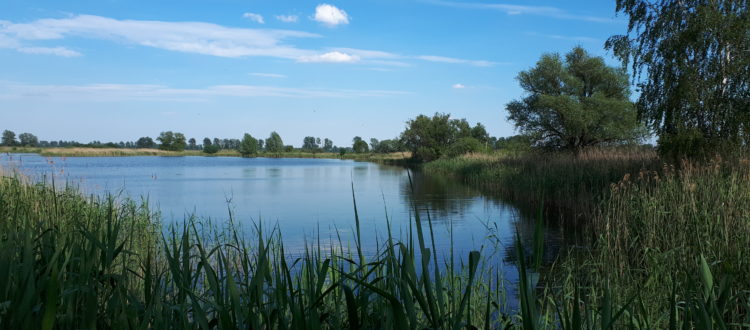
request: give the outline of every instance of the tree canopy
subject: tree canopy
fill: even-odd
[[[39,143],[38,138],[34,135],[30,133],[22,133],[18,136],[19,140],[19,144],[22,146],[27,146],[34,147],[38,145]]]
[[[266,150],[269,152],[279,153],[284,151],[284,145],[282,140],[280,136],[277,132],[273,131],[275,132],[271,132],[269,138],[266,139],[265,146]]]
[[[8,130],[4,130],[2,134],[2,139],[1,141],[3,146],[13,146],[17,144],[16,138],[16,134],[12,131]]]
[[[310,136],[308,136],[303,139],[303,144],[302,149],[308,151],[314,151],[320,148],[320,140],[321,139]]]
[[[361,137],[357,136],[356,135],[353,139],[353,144],[352,149],[353,149],[355,153],[365,153],[369,151],[369,147],[367,143]]]
[[[630,93],[627,72],[622,68],[607,67],[602,57],[592,57],[582,48],[576,47],[563,58],[558,54],[544,54],[533,68],[520,72],[517,78],[521,86],[526,92],[526,97],[507,103],[508,119],[515,122],[516,128],[529,137],[534,145],[547,148],[577,151],[586,147],[606,143],[612,144],[635,140],[644,134],[637,120],[637,111],[629,99]]]
[[[258,140],[253,137],[249,134],[245,133],[241,142],[238,150],[243,157],[247,157],[258,153]]]
[[[405,148],[411,151],[414,158],[424,161],[430,161],[441,157],[446,154],[446,150],[462,138],[475,140],[473,141],[465,140],[461,141],[463,146],[468,146],[472,149],[468,149],[460,148],[465,152],[479,151],[475,148],[481,147],[481,142],[477,141],[472,135],[473,130],[469,124],[465,119],[451,119],[449,114],[436,113],[431,117],[420,115],[413,119],[408,121],[406,130],[401,133],[401,142]],[[476,124],[482,128],[475,128],[478,133],[485,130],[481,124]]]
[[[159,137],[157,139],[161,144],[159,148],[163,150],[176,151],[184,151],[186,144],[186,139],[184,134],[177,132],[167,131],[165,132],[161,132]]]
[[[606,42],[606,47],[613,50],[625,65],[630,65],[638,82],[639,91],[638,108],[642,119],[659,134],[661,145],[685,139],[692,140],[705,148],[713,148],[718,143],[747,144],[750,134],[750,32],[750,10],[747,0],[665,0],[661,1],[643,0],[617,0],[617,11],[629,16],[628,34],[613,36]]]
[[[155,144],[152,138],[148,137],[140,137],[136,142],[136,147],[139,148],[152,148],[156,145]]]

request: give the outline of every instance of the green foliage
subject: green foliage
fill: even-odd
[[[306,151],[316,151],[321,148],[320,147],[320,140],[321,139],[310,136],[308,136],[303,139],[303,142],[302,149]]]
[[[294,152],[294,146],[290,145],[287,145],[283,147],[283,151],[287,153]]]
[[[280,136],[277,132],[273,131],[275,132],[271,132],[269,138],[266,139],[265,146],[266,151],[273,153],[279,153],[284,151],[284,145],[282,140]]]
[[[445,152],[445,155],[449,157],[455,157],[463,155],[468,153],[477,152],[481,151],[485,149],[484,145],[478,140],[472,137],[462,137],[448,147]]]
[[[325,138],[323,144],[323,150],[326,152],[333,152],[334,150],[333,141],[327,138]]]
[[[183,134],[178,132],[174,133],[171,131],[167,131],[165,132],[161,132],[159,137],[157,139],[161,144],[159,148],[163,150],[174,151],[184,151],[186,147],[186,139]]]
[[[16,134],[12,131],[8,130],[4,130],[2,134],[2,141],[1,141],[3,146],[14,146],[18,143],[16,140]]]
[[[423,220],[415,204],[409,240],[399,241],[389,229],[375,253],[365,256],[361,242],[360,218],[354,201],[354,248],[307,246],[301,254],[287,254],[278,228],[266,229],[259,223],[251,230],[243,230],[232,221],[219,225],[191,217],[182,224],[163,228],[146,203],[108,198],[84,197],[72,188],[56,189],[42,184],[28,185],[15,178],[0,177],[0,276],[0,328],[16,329],[145,328],[168,329],[333,329],[356,328],[379,329],[524,329],[561,328],[566,329],[747,328],[748,293],[736,289],[746,287],[746,250],[722,243],[727,238],[740,245],[750,239],[743,213],[730,216],[717,226],[696,214],[709,214],[710,210],[660,198],[661,206],[684,214],[682,226],[701,230],[676,230],[633,213],[616,217],[625,222],[609,222],[600,247],[620,246],[638,253],[611,253],[615,259],[595,259],[592,264],[563,263],[568,276],[549,278],[554,284],[539,291],[541,258],[544,252],[541,215],[535,222],[532,253],[528,255],[519,233],[514,241],[519,283],[518,293],[507,291],[488,247],[439,264],[430,216]],[[705,191],[685,189],[681,184],[668,183],[662,187],[669,197],[689,191],[707,197],[698,200],[748,203],[746,184],[712,167],[707,168],[724,179],[700,175],[709,185]],[[651,208],[651,198],[630,187],[636,195],[623,194],[624,207],[639,205]],[[612,272],[625,270],[627,274],[608,282],[591,270],[591,265]],[[511,312],[503,301],[511,294],[518,296],[520,309]],[[619,285],[623,279],[634,280],[634,293]],[[666,212],[662,216],[671,223],[675,219]],[[743,195],[731,196],[739,188]],[[585,271],[585,277],[571,277]],[[618,267],[623,262],[635,264]]]
[[[244,157],[248,157],[254,155],[258,153],[258,140],[253,137],[249,134],[245,133],[241,141],[239,149],[240,154]]]
[[[353,138],[353,144],[352,148],[355,153],[364,153],[369,152],[369,148],[367,142],[364,141],[361,137],[357,136]]]
[[[508,119],[514,121],[521,133],[530,137],[534,145],[547,148],[572,150],[577,152],[584,148],[601,144],[616,144],[637,140],[643,136],[643,130],[637,121],[635,108],[629,99],[630,92],[627,75],[624,69],[610,67],[606,65],[602,57],[591,57],[583,48],[577,47],[565,56],[564,60],[557,54],[545,54],[531,70],[519,72],[518,81],[527,94],[523,99],[510,102],[506,107],[509,114]]]
[[[156,145],[155,144],[152,138],[148,137],[140,137],[136,142],[136,147],[139,148],[152,148]]]
[[[376,145],[372,149],[373,152],[382,153],[391,153],[396,152],[403,151],[403,147],[399,139],[385,139],[387,140],[378,141]]]
[[[498,138],[495,142],[494,148],[505,152],[518,153],[528,152],[531,148],[532,144],[531,138],[527,136],[523,135],[516,135],[514,136],[506,137],[502,137]]]
[[[611,37],[606,44],[626,65],[630,64],[635,77],[639,78],[640,97],[637,103],[641,118],[660,135],[660,140],[668,143],[661,148],[672,154],[687,152],[683,155],[716,153],[715,147],[723,142],[736,146],[747,146],[750,129],[750,57],[747,52],[750,47],[750,9],[747,1],[735,0],[667,0],[663,1],[631,0],[617,0],[617,10],[629,17],[628,34]],[[704,150],[695,152],[685,148],[683,143],[686,139],[693,140],[699,138],[707,142],[689,142]]]
[[[207,154],[215,154],[219,152],[220,151],[220,147],[216,145],[210,144],[206,145],[204,144],[203,148],[203,152]]]
[[[30,133],[22,133],[18,136],[19,138],[19,143],[21,146],[28,147],[34,147],[38,145],[39,143],[38,138],[34,135]]]
[[[407,129],[401,133],[401,141],[406,149],[412,151],[414,158],[423,161],[431,161],[437,159],[446,154],[446,150],[461,138],[472,137],[476,134],[475,139],[481,141],[488,141],[489,139],[483,126],[479,123],[472,129],[469,124],[465,119],[451,119],[449,114],[436,113],[431,117],[420,115],[407,122]]]

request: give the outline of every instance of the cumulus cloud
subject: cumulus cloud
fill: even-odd
[[[249,13],[249,12],[243,14],[243,17],[248,19],[248,20],[256,22],[260,24],[264,24],[265,22],[263,16],[259,14],[253,13]]]
[[[356,55],[352,55],[344,53],[337,51],[333,51],[318,55],[310,56],[303,57],[298,60],[301,62],[312,62],[335,63],[352,63],[360,61],[360,57]]]
[[[297,22],[299,17],[296,15],[279,15],[275,16],[277,20],[287,23],[293,23]]]
[[[321,4],[316,7],[315,15],[313,19],[318,22],[331,27],[343,24],[349,24],[349,17],[346,12],[332,5],[326,4]]]
[[[462,89],[466,88],[466,86],[462,84],[458,83],[454,84],[452,86],[453,89]]]

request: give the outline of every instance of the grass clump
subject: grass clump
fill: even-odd
[[[503,199],[508,200],[533,217],[539,205],[545,205],[547,213],[564,219],[579,220],[592,218],[599,203],[607,196],[609,184],[620,181],[627,173],[637,174],[641,171],[660,167],[661,163],[655,151],[647,149],[623,149],[593,149],[585,151],[578,155],[563,153],[468,154],[460,157],[437,160],[424,165],[424,171],[429,174],[453,176],[470,184],[478,186],[488,193],[498,195]]]
[[[388,237],[378,243],[375,255],[364,255],[359,233],[359,215],[354,201],[354,249],[345,248],[340,238],[325,245],[319,239],[298,256],[286,253],[279,230],[255,226],[247,233],[234,224],[231,212],[226,226],[216,226],[207,221],[189,218],[182,225],[160,226],[158,214],[148,209],[148,202],[83,196],[75,189],[28,183],[16,177],[0,177],[0,328],[51,328],[266,329],[370,329],[448,329],[547,328],[590,329],[669,327],[740,326],[747,315],[747,296],[741,294],[747,277],[736,276],[748,263],[734,263],[735,270],[727,271],[720,258],[745,258],[743,252],[732,252],[717,240],[705,245],[695,245],[684,259],[674,261],[674,270],[695,269],[667,282],[657,274],[639,274],[639,270],[655,267],[644,257],[625,261],[622,281],[611,280],[615,273],[607,265],[617,268],[618,262],[608,259],[635,245],[649,231],[619,238],[627,244],[598,249],[603,252],[589,255],[582,267],[564,264],[567,274],[561,282],[540,273],[543,252],[542,217],[538,217],[530,254],[517,237],[514,248],[519,277],[518,292],[519,310],[510,310],[505,303],[509,294],[496,266],[486,251],[473,251],[463,258],[437,257],[429,212],[425,220],[415,208],[413,224],[405,241],[394,239],[387,216]],[[630,280],[651,281],[642,287],[661,291],[656,295],[624,285]],[[739,239],[744,227],[732,220],[728,229],[736,230],[729,239]],[[672,244],[696,244],[703,239],[684,236]],[[624,188],[617,191],[623,202],[633,200]],[[622,233],[602,232],[603,243]],[[696,252],[707,255],[696,260],[688,258]]]
[[[596,278],[604,279],[623,296],[638,292],[646,302],[652,320],[667,321],[667,310],[673,295],[687,296],[684,290],[707,278],[704,269],[710,265],[714,275],[724,279],[713,283],[714,288],[704,289],[723,307],[721,317],[729,323],[749,325],[750,318],[750,227],[750,166],[743,162],[729,162],[718,159],[706,164],[682,163],[679,170],[666,164],[660,171],[644,171],[635,176],[627,176],[611,187],[609,197],[590,228],[597,236],[589,263]],[[696,271],[696,264],[701,265],[700,272]]]
[[[293,329],[304,328],[455,328],[469,325],[494,328],[509,324],[510,318],[504,316],[502,283],[492,273],[478,251],[471,252],[466,259],[445,262],[438,268],[434,247],[419,217],[415,219],[416,244],[400,243],[389,235],[375,256],[364,256],[358,234],[359,223],[355,204],[356,246],[353,251],[340,245],[327,249],[319,243],[308,247],[301,257],[291,257],[285,252],[280,233],[274,229],[269,232],[258,226],[246,234],[231,222],[224,229],[192,218],[181,225],[162,230],[156,214],[151,212],[144,203],[109,198],[83,197],[73,188],[57,189],[41,184],[27,184],[16,178],[2,177],[0,184],[0,294],[0,328],[200,328],[204,329],[265,328]]]

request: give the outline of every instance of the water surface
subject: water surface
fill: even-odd
[[[227,221],[231,209],[235,221],[247,227],[262,222],[266,228],[279,225],[287,251],[301,251],[306,244],[320,239],[324,242],[332,242],[339,234],[350,246],[354,228],[353,190],[361,222],[362,240],[366,253],[373,253],[386,236],[386,218],[391,219],[393,235],[406,240],[416,207],[424,221],[432,220],[437,251],[441,258],[453,253],[460,256],[481,248],[486,256],[495,253],[507,278],[515,278],[515,269],[503,260],[508,247],[512,245],[517,214],[514,208],[502,202],[482,195],[474,189],[450,179],[420,175],[403,168],[349,160],[211,157],[43,157],[33,154],[2,154],[0,158],[0,167],[13,169],[33,178],[76,184],[86,193],[101,195],[111,193],[138,198],[147,198],[150,204],[160,210],[165,223],[180,222],[192,214],[218,222]]]

